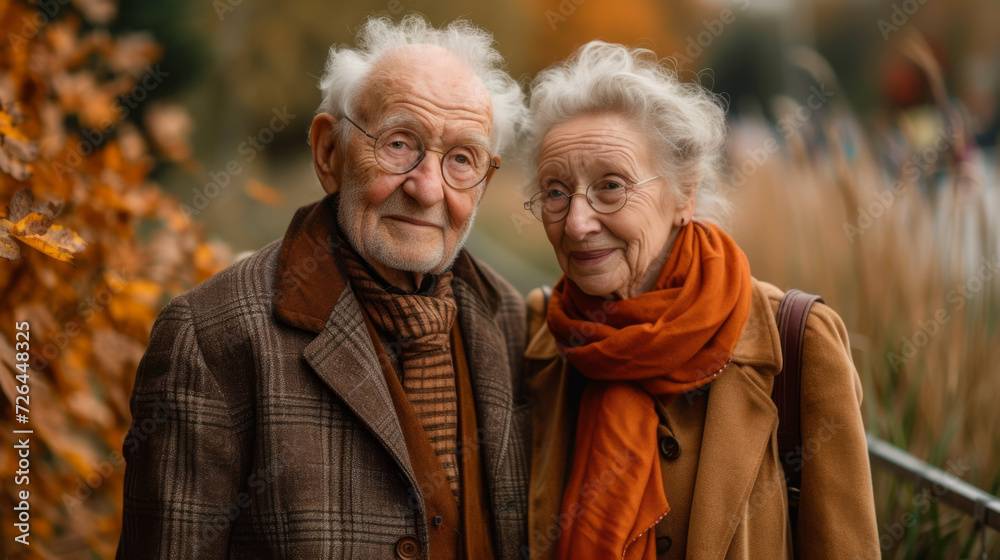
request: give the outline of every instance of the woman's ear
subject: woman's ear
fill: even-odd
[[[683,227],[692,221],[695,207],[695,201],[693,197],[685,205],[678,205],[674,216],[673,223],[674,227]]]
[[[310,142],[315,170],[318,178],[325,192],[332,194],[338,191],[341,180],[342,158],[343,151],[339,149],[340,136],[338,132],[338,119],[329,113],[320,113],[313,119],[310,130]]]

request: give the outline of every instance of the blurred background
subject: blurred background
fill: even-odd
[[[320,98],[316,85],[330,44],[349,43],[365,18],[420,12],[437,25],[465,18],[492,32],[513,76],[526,84],[535,73],[594,37],[650,49],[674,65],[684,80],[699,82],[728,101],[730,124],[730,193],[737,210],[729,229],[749,256],[754,276],[780,286],[821,294],[844,318],[865,391],[864,412],[868,432],[995,496],[1000,485],[1000,200],[996,144],[1000,133],[1000,4],[993,0],[894,0],[560,0],[497,2],[402,0],[252,2],[248,0],[117,2],[113,0],[0,0],[0,199],[0,257],[0,278],[0,386],[7,401],[0,418],[15,428],[14,321],[31,323],[32,545],[11,544],[17,531],[8,521],[17,502],[11,430],[1,434],[3,554],[39,558],[112,558],[119,534],[123,463],[119,451],[129,423],[128,394],[154,317],[170,298],[282,234],[296,208],[321,198],[306,135]],[[997,531],[978,531],[970,516],[947,507],[941,497],[874,469],[881,546],[885,558],[962,558],[1000,551]],[[524,291],[555,282],[560,272],[539,224],[523,210],[525,174],[509,157],[486,194],[468,247]]]

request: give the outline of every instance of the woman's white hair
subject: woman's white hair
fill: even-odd
[[[630,49],[622,45],[596,40],[583,45],[567,60],[543,70],[532,81],[526,128],[525,160],[536,170],[543,137],[552,127],[582,115],[607,113],[620,114],[636,123],[646,136],[660,172],[674,190],[679,204],[684,204],[696,197],[694,218],[724,226],[732,206],[723,193],[724,150],[726,133],[725,110],[720,98],[698,84],[681,82],[675,70],[661,63],[652,51],[645,49]]]
[[[329,113],[335,116],[349,116],[353,114],[359,94],[364,90],[366,79],[378,59],[387,52],[397,47],[426,44],[441,47],[465,64],[481,79],[491,97],[493,114],[492,141],[494,154],[500,154],[512,144],[518,133],[526,112],[523,93],[518,83],[506,73],[504,59],[496,49],[491,34],[467,21],[459,20],[439,29],[433,27],[419,14],[406,15],[398,24],[386,17],[367,19],[356,37],[357,49],[334,45],[330,48],[324,73],[318,85],[324,96],[317,113]],[[343,122],[341,131],[349,133]]]

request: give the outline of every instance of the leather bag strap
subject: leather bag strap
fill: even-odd
[[[776,405],[779,415],[778,437],[779,453],[789,486],[797,488],[801,472],[800,396],[803,343],[807,317],[813,304],[817,302],[824,302],[820,296],[806,293],[793,288],[785,294],[779,307],[777,319],[783,360],[782,370],[775,379],[772,395],[772,399]]]

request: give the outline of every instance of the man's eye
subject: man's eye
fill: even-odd
[[[544,195],[546,199],[552,200],[556,200],[567,197],[566,193],[556,189],[551,189]]]
[[[382,141],[382,149],[392,152],[409,152],[418,150],[419,142],[415,136],[407,132],[396,131],[388,133]]]
[[[455,156],[455,159],[456,163],[463,164],[468,164],[469,160],[467,156],[463,154],[462,154]]]

